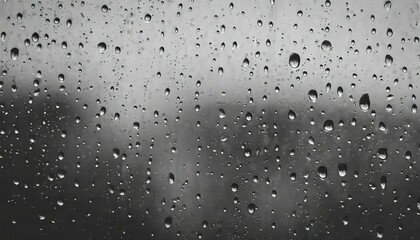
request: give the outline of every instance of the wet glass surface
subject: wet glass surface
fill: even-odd
[[[417,96],[420,92],[419,2],[415,0],[389,1],[224,1],[220,0],[206,1],[23,1],[1,0],[0,9],[0,239],[314,239],[420,239],[420,182],[419,177],[420,125]]]

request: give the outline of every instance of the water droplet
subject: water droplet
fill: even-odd
[[[168,179],[169,183],[169,184],[173,184],[175,180],[174,174],[173,173],[169,173]]]
[[[381,179],[381,188],[384,189],[386,188],[387,181],[387,177],[386,176],[382,176]]]
[[[392,56],[388,55],[386,55],[385,59],[385,63],[388,67],[389,66],[393,63],[393,59]]]
[[[224,72],[223,68],[221,67],[219,67],[218,70],[219,75],[222,76]]]
[[[295,112],[293,110],[289,110],[288,114],[288,118],[291,120],[294,120],[296,116]]]
[[[417,105],[415,104],[413,104],[411,108],[412,113],[416,113],[417,111]]]
[[[166,217],[165,221],[164,219],[164,224],[166,228],[170,228],[172,223],[172,217]]]
[[[389,11],[391,9],[392,5],[391,1],[386,1],[384,5],[384,8],[387,10],[385,11]]]
[[[316,102],[318,95],[316,90],[311,90],[308,92],[308,96],[310,100],[310,101],[315,102]]]
[[[103,5],[101,8],[101,11],[104,13],[108,12],[108,10],[109,10],[107,5]]]
[[[140,125],[139,122],[135,122],[134,121],[133,126],[135,130],[139,130]]]
[[[14,61],[18,58],[19,54],[19,49],[17,48],[12,48],[11,51],[11,57],[13,61],[14,59]]]
[[[300,64],[300,56],[296,53],[292,53],[289,58],[289,65],[294,69],[298,68]]]
[[[321,179],[325,179],[327,176],[327,168],[323,166],[322,166],[318,168],[318,174]]]
[[[252,114],[249,112],[248,111],[245,117],[247,121],[251,121],[252,119]]]
[[[394,34],[393,33],[392,29],[388,28],[386,33],[388,37],[390,37]]]
[[[329,132],[333,130],[334,128],[334,124],[332,120],[327,120],[326,122],[325,120],[324,126],[324,130],[327,132]]]
[[[379,238],[383,238],[383,227],[381,226],[377,226],[375,230],[376,232],[376,237]]]
[[[242,67],[247,68],[249,66],[249,62],[248,58],[246,58],[243,60]]]
[[[36,43],[37,41],[38,43],[39,38],[39,34],[35,32],[35,33],[32,34],[32,41]]]
[[[231,186],[232,193],[233,192],[237,192],[238,190],[238,184],[237,183],[233,183]]]
[[[321,49],[326,52],[327,52],[331,51],[332,47],[332,45],[330,41],[326,40],[324,40],[321,45]]]
[[[381,122],[379,124],[379,130],[382,131],[386,131],[386,127],[385,123]]]
[[[64,205],[64,201],[60,199],[58,201],[57,199],[57,203],[59,206],[63,206]]]
[[[61,179],[63,179],[66,175],[66,171],[62,169],[58,169],[60,170],[57,170],[57,176]]]
[[[370,102],[369,95],[366,93],[362,95],[359,101],[359,106],[361,110],[365,112],[369,110],[370,106]]]
[[[146,14],[144,18],[145,22],[148,23],[150,22],[152,17],[151,16],[150,14]]]
[[[256,205],[252,203],[250,204],[249,204],[247,208],[249,213],[253,214],[254,213],[256,209]]]
[[[97,46],[97,47],[100,52],[104,52],[107,48],[106,44],[104,42],[100,42]]]
[[[340,177],[344,177],[346,175],[347,171],[347,165],[343,163],[341,163],[338,165],[338,169],[339,175]]]
[[[222,119],[226,117],[226,115],[224,109],[219,109],[219,118]]]
[[[119,149],[115,148],[114,148],[112,152],[113,152],[113,156],[115,160],[116,159],[118,158],[120,153]]]
[[[247,148],[248,149],[245,149],[244,153],[245,157],[250,157],[251,155],[251,149]]]
[[[379,150],[378,148],[377,155],[379,158],[379,159],[383,160],[387,159],[387,149],[385,148],[380,148]]]

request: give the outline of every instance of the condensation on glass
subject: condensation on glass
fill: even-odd
[[[419,120],[420,51],[419,2],[415,0],[371,1],[281,1],[277,0],[251,1],[172,1],[91,1],[87,0],[51,1],[1,0],[0,10],[0,235],[2,239],[318,239],[420,239]]]

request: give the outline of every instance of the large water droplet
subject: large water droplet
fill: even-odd
[[[14,61],[18,58],[19,54],[19,49],[17,48],[12,48],[11,51],[11,57],[13,61],[14,59]]]
[[[233,192],[237,192],[238,188],[238,184],[237,183],[233,183],[231,186],[232,193]]]
[[[219,118],[223,119],[224,117],[225,119],[226,115],[224,109],[219,109]]]
[[[310,101],[315,102],[316,102],[318,95],[316,90],[311,90],[308,92],[308,96],[310,100]]]
[[[294,69],[298,68],[300,64],[300,56],[296,53],[292,53],[289,58],[289,65]]]
[[[38,43],[39,38],[39,34],[35,32],[35,33],[32,34],[32,41],[36,43],[37,41]]]
[[[377,155],[379,158],[379,159],[383,160],[387,159],[387,149],[385,148],[380,148],[379,150],[378,148]]]
[[[288,118],[291,120],[294,120],[296,116],[295,112],[293,110],[289,110],[288,114]]]
[[[165,218],[164,223],[166,228],[170,228],[172,223],[172,217],[166,217],[166,220]]]
[[[106,44],[104,42],[100,42],[97,46],[97,47],[100,52],[104,52],[107,48]]]
[[[118,158],[120,153],[119,149],[115,148],[113,150],[113,155],[114,159],[117,159]]]
[[[148,23],[150,22],[152,17],[151,16],[150,14],[146,14],[144,18],[145,22]]]
[[[249,112],[248,111],[245,117],[247,121],[251,121],[252,119],[252,114]]]
[[[249,66],[249,62],[248,58],[246,58],[243,60],[242,67],[247,68]]]
[[[101,8],[101,11],[104,13],[108,12],[108,10],[109,10],[107,5],[103,5]]]
[[[325,179],[327,176],[327,168],[323,166],[322,166],[318,168],[318,174],[321,179]]]
[[[251,155],[251,149],[247,148],[248,149],[245,149],[244,153],[245,157],[250,157]]]
[[[321,49],[326,52],[327,52],[331,51],[332,47],[332,45],[330,41],[326,40],[324,40],[321,45]]]
[[[382,226],[377,226],[375,232],[376,230],[376,237],[381,239],[382,237],[383,239],[383,232],[384,230]]]
[[[324,130],[327,132],[329,132],[333,130],[334,128],[334,124],[332,120],[327,120],[326,122],[325,120],[324,126]]]
[[[359,106],[361,110],[366,112],[367,111],[369,110],[370,106],[370,102],[369,95],[366,93],[362,95],[359,101]]]
[[[175,180],[174,174],[173,173],[169,173],[168,180],[169,184],[173,184]]]
[[[389,11],[391,9],[392,5],[391,1],[386,1],[384,5],[384,8],[387,10],[385,11]]]
[[[256,208],[256,205],[252,203],[250,204],[249,204],[247,208],[249,213],[251,213],[251,214],[255,212]]]
[[[340,177],[344,177],[346,175],[347,171],[347,165],[343,163],[341,163],[338,165],[338,169],[339,175]]]
[[[385,59],[385,63],[388,67],[389,66],[393,63],[393,59],[392,56],[388,55],[386,55]]]

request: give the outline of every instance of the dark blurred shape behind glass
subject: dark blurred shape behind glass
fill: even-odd
[[[419,119],[420,51],[419,2],[415,0],[297,1],[266,0],[262,1],[171,1],[98,1],[86,0],[52,1],[0,0],[0,240],[25,239],[308,239],[420,239]]]

